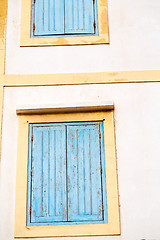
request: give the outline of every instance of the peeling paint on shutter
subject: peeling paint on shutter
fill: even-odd
[[[91,125],[82,125],[81,124],[74,126],[67,126],[67,166],[68,176],[67,174],[68,182],[68,217],[69,221],[88,221],[103,220],[102,207],[102,192],[101,169],[101,162],[100,157],[101,153],[101,149],[99,137],[99,124]]]
[[[66,191],[66,147],[65,126],[33,126],[33,141],[31,145],[32,149],[32,165],[31,169],[32,173],[31,190],[31,209],[32,207],[31,216],[31,222],[35,222],[40,223],[46,222],[47,223],[55,221],[66,221],[67,216]]]

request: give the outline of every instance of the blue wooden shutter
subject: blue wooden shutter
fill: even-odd
[[[73,126],[67,126],[67,167],[68,189],[68,221],[88,221],[103,220],[103,207],[102,179],[101,170],[102,172],[101,161],[101,150],[100,127],[100,123],[94,124],[81,123]]]
[[[67,209],[66,186],[66,133],[64,125],[52,125],[38,124],[36,125],[31,125],[32,133],[32,137],[30,136],[31,167],[30,165],[31,174],[30,199],[27,200],[30,201],[30,205],[31,223],[50,223],[60,221],[67,221]]]
[[[95,19],[94,12],[94,0],[65,0],[65,33],[68,34],[88,33],[93,34],[94,32],[94,23]]]
[[[33,35],[36,36],[42,36],[54,34],[63,34],[64,32],[64,0],[33,0],[34,4],[33,25]]]

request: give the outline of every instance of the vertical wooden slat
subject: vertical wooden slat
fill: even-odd
[[[68,192],[68,218],[70,221],[70,216],[72,215],[77,216],[78,214],[78,197],[77,178],[77,132],[71,127],[67,127],[67,168]],[[73,203],[74,201],[74,205]]]
[[[102,194],[101,175],[101,163],[99,151],[100,147],[100,142],[101,142],[99,138],[99,126],[96,126],[98,127],[94,130],[90,130],[90,139],[92,139],[90,146],[91,158],[91,179],[92,185],[91,190],[92,200],[91,198],[92,204],[92,214],[99,214],[99,218],[101,219],[102,215]]]
[[[90,160],[91,162],[90,157],[90,146],[89,131],[90,130],[86,129],[84,131],[84,158],[85,166],[84,164],[85,172],[85,214],[87,215],[91,215],[91,189],[90,172]]]
[[[65,184],[66,184],[65,178],[64,174],[66,169],[64,165],[63,159],[65,155],[64,149],[62,149],[62,132],[61,130],[57,130],[56,133],[56,145],[55,149],[57,158],[56,159],[56,194],[56,216],[61,215],[59,216],[63,216],[63,199],[67,199],[66,198],[64,191],[66,189],[63,189]]]
[[[43,216],[43,210],[42,212],[43,204],[43,184],[42,186],[43,173],[42,169],[43,165],[43,151],[42,153],[43,145],[43,135],[42,131],[38,131],[38,129],[37,128],[33,128],[33,134],[30,138],[32,149],[32,163],[31,176],[32,174],[31,183],[31,192],[32,190],[31,197],[31,205],[32,211],[31,218],[31,222],[35,222],[37,217]]]
[[[48,3],[48,0],[43,0],[43,19],[44,19],[43,23],[44,27],[43,25],[44,32],[46,32],[50,31],[49,26],[50,12],[49,5],[48,7],[50,0],[49,1]]]
[[[85,206],[84,202],[85,196],[85,176],[84,159],[84,131],[79,129],[78,130],[78,147],[77,151],[78,155],[77,154],[78,170],[78,190],[79,188],[78,194],[79,206],[79,210],[78,214],[83,215],[85,211]]]
[[[55,0],[50,0],[49,3],[49,31],[53,30],[54,32],[55,30],[55,14],[53,14],[55,7]]]
[[[42,170],[42,180],[41,178],[42,186],[42,198],[43,200],[42,205],[42,209],[43,217],[48,217],[48,200],[49,190],[48,177],[48,172],[49,164],[48,164],[50,160],[48,157],[49,154],[48,151],[49,144],[48,139],[48,133],[49,133],[48,129],[44,129],[43,132],[43,137],[42,142],[43,140],[42,157],[42,165],[43,163]]]
[[[54,216],[56,211],[56,153],[55,148],[56,144],[55,135],[56,134],[55,130],[51,130],[50,133],[50,195],[49,210],[49,214],[50,216]]]

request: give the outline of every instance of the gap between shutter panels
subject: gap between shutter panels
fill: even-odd
[[[72,36],[79,34],[95,34],[96,30],[96,11],[95,0],[64,0],[58,11],[56,11],[56,6],[55,2],[60,0],[51,0],[47,1],[43,0],[33,0],[34,9],[32,9],[32,26],[33,36],[47,36],[56,34],[63,35],[68,35]],[[43,8],[43,12],[39,10],[39,5],[41,2],[41,8]],[[51,6],[54,12],[50,11]],[[72,8],[70,7],[72,3]],[[61,8],[63,7],[63,11]],[[37,7],[36,2],[38,5]],[[79,3],[82,2],[82,4]],[[88,5],[88,7],[85,6]]]
[[[99,140],[101,143],[101,131],[99,131]],[[33,135],[32,133],[31,141],[33,142]],[[100,168],[101,172],[102,174],[102,163]],[[104,206],[102,205],[102,212],[104,210]],[[102,179],[101,182],[101,189],[102,187],[103,183],[102,185]],[[67,170],[67,163],[66,164],[66,172]],[[67,127],[68,127],[67,125],[65,131],[67,131]],[[31,170],[31,177],[32,175],[32,168]],[[100,145],[99,147],[99,151],[101,152],[100,149]],[[103,198],[103,193],[101,194],[102,196]],[[67,151],[66,149],[66,153],[67,155]],[[68,136],[68,134],[65,135]],[[68,198],[68,193],[67,196]],[[67,206],[68,208],[68,203]],[[67,159],[65,160],[67,161]],[[103,199],[101,200],[103,201]],[[103,204],[103,202],[101,203]],[[76,130],[76,132],[77,132],[77,131]],[[66,143],[67,145],[67,142]],[[68,148],[68,147],[67,146],[67,148]],[[100,154],[101,154],[102,153],[100,153]],[[101,159],[100,160],[101,162]],[[66,173],[67,175],[67,172]],[[102,177],[102,176],[101,175],[101,177]]]

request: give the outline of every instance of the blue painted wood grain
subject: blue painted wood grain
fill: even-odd
[[[66,147],[65,126],[55,126],[49,127],[33,127],[33,132],[32,155],[32,176],[31,189],[32,195],[31,203],[32,201],[31,212],[31,222],[44,222],[63,221],[67,220],[67,212],[66,189]]]
[[[29,133],[29,152],[28,173],[27,216],[27,226],[32,225],[41,226],[45,225],[76,224],[107,223],[107,208],[105,170],[104,143],[103,122],[69,122],[67,123],[50,123],[30,124]]]
[[[71,221],[99,220],[103,220],[102,215],[102,193],[101,170],[100,152],[99,131],[99,124],[91,125],[83,125],[79,124],[76,126],[67,126],[67,168],[68,176],[67,174],[68,182],[68,220]]]
[[[65,33],[92,33],[93,35],[94,31],[94,20],[95,22],[94,13],[94,7],[93,0],[65,0]]]
[[[35,30],[34,35],[44,35],[63,34],[64,32],[64,0],[37,0],[35,1],[34,12],[34,18]]]

